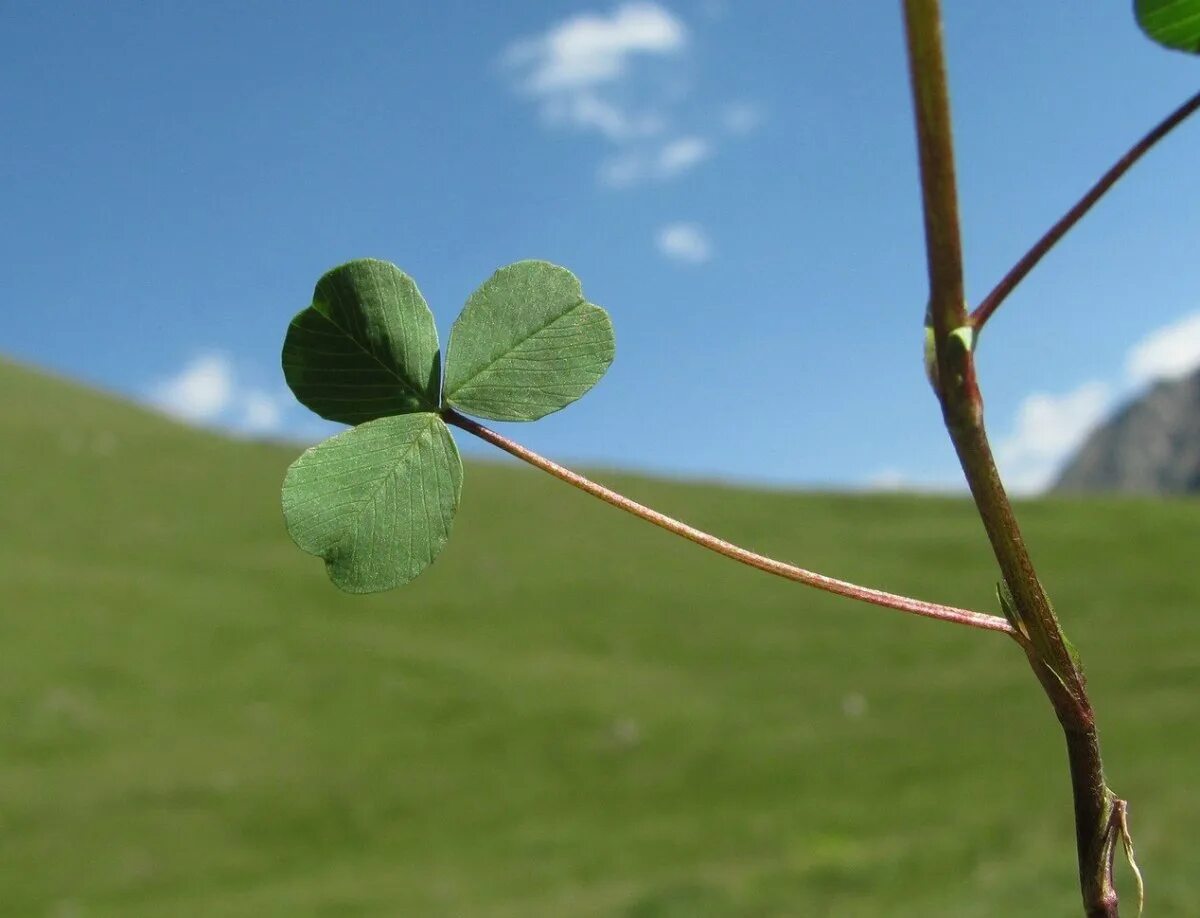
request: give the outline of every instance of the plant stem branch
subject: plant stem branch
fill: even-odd
[[[1165,136],[1200,108],[1200,91],[1176,109],[1140,140],[1105,173],[1077,203],[1036,242],[979,304],[969,317],[977,333],[1007,297],[1040,261],[1128,170]]]
[[[930,281],[929,313],[938,341],[943,340],[966,322],[966,312],[955,169],[945,64],[941,46],[941,10],[936,2],[906,2],[908,53],[913,76],[912,87],[916,117],[928,270]],[[939,376],[946,370],[945,348],[938,347]]]
[[[1083,673],[1040,583],[994,461],[984,425],[982,400],[976,381],[972,337],[955,334],[966,322],[947,76],[942,45],[941,14],[939,0],[903,0],[921,171],[932,319],[937,370],[934,379],[942,413],[1005,583],[1011,592],[1015,618],[1029,639],[1021,644],[1064,730],[1073,789],[1080,885],[1088,918],[1115,918],[1118,913],[1117,895],[1112,878],[1112,862],[1119,825],[1117,801],[1105,782],[1096,727]]]
[[[442,414],[445,421],[488,442],[515,457],[609,504],[726,557],[762,571],[838,595],[879,606],[986,630],[1008,634],[1021,641],[1021,637],[1005,618],[929,602],[854,584],[817,573],[749,551],[652,509],[595,482],[536,453],[508,438],[449,408]]]

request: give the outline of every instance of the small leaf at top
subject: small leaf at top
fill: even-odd
[[[598,382],[614,359],[615,343],[611,321],[603,309],[584,300],[579,280],[567,269],[542,261],[522,261],[500,269],[473,293],[452,328],[447,357],[445,401],[469,414],[491,419],[521,421],[535,420],[574,402]]]
[[[307,450],[288,470],[283,487],[283,509],[288,532],[302,550],[324,558],[328,575],[337,587],[352,593],[378,592],[409,582],[435,560],[448,538],[461,491],[462,463],[449,430],[437,414],[425,413],[382,418],[360,425]]]
[[[384,416],[439,410],[440,362],[437,334],[432,314],[412,279],[392,264],[374,259],[359,259],[330,270],[317,282],[312,304],[293,319],[286,336],[282,356],[285,378],[299,401],[326,419],[354,425]]]
[[[1194,53],[1200,53],[1200,0],[1135,0],[1134,9],[1140,26],[1150,38],[1169,48]]]

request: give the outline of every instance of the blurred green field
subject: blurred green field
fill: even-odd
[[[1056,723],[1016,647],[1006,639],[841,601],[740,567],[620,514],[532,470],[478,462],[468,467],[455,535],[438,563],[408,589],[370,598],[345,597],[327,583],[320,563],[293,548],[282,528],[278,484],[297,449],[238,442],[183,428],[117,400],[0,362],[0,914],[7,916],[623,916],[627,918],[714,918],[718,916],[1075,915],[1078,908],[1066,769]],[[1200,505],[1192,501],[1035,501],[1019,508],[1047,584],[1088,664],[1113,786],[1129,798],[1153,915],[1195,915],[1200,815]],[[602,475],[639,499],[766,553],[883,587],[994,611],[992,566],[970,506],[958,499],[767,492]]]

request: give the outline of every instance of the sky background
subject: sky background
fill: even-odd
[[[0,245],[4,251],[2,353],[147,402],[194,422],[249,434],[313,440],[334,429],[295,404],[283,383],[278,356],[286,326],[325,269],[359,256],[386,258],[414,276],[435,313],[443,341],[466,296],[498,266],[529,257],[568,265],[615,321],[618,358],[602,383],[578,404],[532,425],[501,425],[528,446],[571,463],[800,486],[953,487],[961,480],[921,366],[925,263],[899,3],[728,2],[264,3],[0,3]],[[1200,364],[1198,120],[1169,138],[1036,270],[990,324],[979,349],[987,418],[1005,469],[1019,490],[1037,490],[1096,420],[1153,381]],[[1140,135],[1200,86],[1200,63],[1151,44],[1135,29],[1128,2],[1025,1],[946,4],[969,297],[977,301],[1034,239]]]

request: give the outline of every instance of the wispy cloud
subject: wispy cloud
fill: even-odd
[[[1135,345],[1129,352],[1126,363],[1126,374],[1134,385],[1142,385],[1162,379],[1176,379],[1187,375],[1200,366],[1200,312],[1195,312],[1150,333]]]
[[[617,155],[602,163],[599,174],[602,184],[615,188],[624,188],[650,180],[666,180],[674,178],[702,163],[712,155],[711,143],[698,136],[684,136],[671,141],[652,151],[633,150]]]
[[[681,124],[681,110],[690,93],[683,67],[692,38],[684,22],[664,6],[651,2],[631,2],[617,6],[609,13],[588,12],[570,16],[538,34],[514,41],[501,55],[501,63],[518,94],[535,104],[546,127],[592,133],[603,138],[615,151],[600,164],[596,175],[601,184],[614,189],[675,179],[709,159],[715,151],[713,135],[744,136],[761,122],[761,112],[748,102],[728,105],[713,114],[706,123]]]
[[[685,171],[706,160],[711,154],[711,146],[709,142],[698,136],[686,136],[670,142],[662,147],[659,151],[656,164],[659,171],[665,177],[671,177]]]
[[[1111,386],[1101,381],[1089,381],[1067,392],[1056,394],[1040,392],[1029,395],[1020,404],[1012,432],[997,444],[996,457],[1010,490],[1016,493],[1034,493],[1042,491],[1052,483],[1063,461],[1077,449],[1094,427],[1104,419],[1112,405],[1114,393]]]
[[[233,397],[233,368],[227,356],[217,353],[206,353],[192,358],[178,373],[155,384],[150,391],[151,401],[167,413],[192,423],[212,420],[226,410]]]
[[[684,24],[663,7],[650,3],[630,3],[618,7],[609,15],[582,13],[561,21],[540,34],[513,42],[500,58],[518,92],[536,103],[546,126],[597,133],[617,147],[661,136],[667,131],[667,99],[647,92],[630,92],[636,63],[652,60],[665,61],[677,59],[687,46],[688,34]]]
[[[706,262],[712,258],[712,245],[707,233],[700,225],[693,223],[674,223],[662,227],[656,235],[656,245],[661,254],[672,260],[689,264],[698,264]]]
[[[286,393],[273,394],[263,389],[243,384],[230,357],[226,353],[210,351],[194,355],[174,374],[151,385],[148,391],[148,400],[167,414],[190,423],[216,425],[253,435],[276,433],[283,427],[285,409],[292,403]]]
[[[1051,485],[1064,463],[1120,401],[1136,396],[1145,387],[1159,381],[1181,378],[1200,368],[1200,312],[1194,312],[1150,332],[1129,348],[1124,360],[1124,378],[1113,381],[1091,380],[1061,394],[1035,393],[1025,398],[1019,407],[1012,433],[998,446],[997,455],[1002,470],[1018,492],[1036,493]]]
[[[242,393],[240,416],[236,422],[239,429],[251,434],[268,434],[278,431],[282,426],[285,405],[289,404],[282,395],[276,396],[259,389],[248,389]]]
[[[555,126],[569,126],[580,130],[597,132],[615,144],[624,144],[640,138],[652,137],[661,133],[665,129],[660,115],[652,112],[631,113],[617,104],[591,92],[579,92],[566,94],[545,100],[542,110],[543,117],[548,124]]]
[[[742,136],[752,133],[765,121],[765,114],[762,108],[754,103],[744,102],[735,102],[723,107],[720,114],[721,125],[725,131],[733,135]]]
[[[963,487],[961,476],[942,478],[931,476],[921,477],[912,475],[897,468],[887,467],[869,476],[864,485],[865,490],[881,492],[914,492],[934,494],[942,494],[959,490]]]
[[[561,22],[540,35],[515,41],[505,52],[504,59],[508,65],[522,72],[520,81],[523,88],[535,95],[543,95],[592,89],[601,84],[613,82],[626,74],[632,57],[640,55],[669,55],[679,53],[687,43],[687,33],[683,24],[664,8],[652,3],[629,3],[619,7],[609,16],[590,13],[579,14]]]

